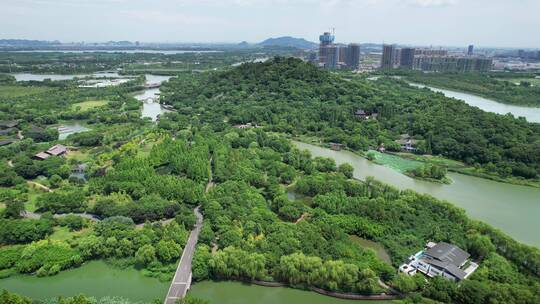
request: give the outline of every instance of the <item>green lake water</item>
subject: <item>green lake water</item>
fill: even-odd
[[[117,296],[127,298],[133,301],[150,301],[156,299],[163,299],[169,287],[169,282],[161,282],[156,279],[143,276],[141,272],[134,269],[122,269],[114,268],[101,261],[92,261],[80,267],[62,272],[57,275],[49,277],[41,277],[26,275],[19,275],[0,280],[0,290],[4,289],[36,299],[45,299],[60,296],[71,296],[83,294],[99,298],[107,296]]]
[[[337,151],[313,145],[294,141],[296,147],[309,150],[314,157],[320,156],[333,158],[337,164],[348,163],[354,167],[354,177],[362,180],[371,175],[378,180],[394,186],[400,189],[410,189],[431,195],[439,199],[446,200],[457,206],[466,210],[467,214],[473,218],[481,220],[503,231],[521,242],[540,247],[540,188],[530,187],[503,183],[471,176],[450,172],[447,176],[454,181],[450,184],[440,184],[411,178],[391,168],[373,163],[364,158],[349,151]]]
[[[207,300],[212,304],[285,304],[339,304],[362,303],[375,303],[379,304],[388,303],[392,301],[354,301],[334,298],[318,294],[313,292],[282,287],[266,287],[236,282],[227,281],[223,282],[204,281],[204,282],[193,284],[190,294],[197,297]]]
[[[99,298],[110,296],[122,297],[138,302],[145,303],[157,299],[162,300],[165,296],[169,286],[169,282],[161,282],[156,279],[143,276],[141,272],[134,269],[120,269],[114,268],[101,261],[92,261],[78,268],[64,271],[55,276],[39,278],[35,276],[19,275],[0,280],[0,290],[4,289],[36,299],[46,299],[61,296],[71,296],[82,294]],[[190,294],[210,301],[211,304],[275,304],[279,303],[304,304],[336,304],[374,302],[372,301],[350,301],[324,296],[313,292],[281,287],[266,287],[229,281],[216,282],[212,281],[204,281],[193,285]],[[375,301],[380,304],[392,303],[388,301]]]

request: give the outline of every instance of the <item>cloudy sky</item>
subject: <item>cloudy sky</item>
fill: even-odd
[[[290,35],[316,41],[320,32],[335,28],[337,42],[385,42],[420,45],[449,45],[462,46],[472,43],[478,46],[525,47],[540,47],[540,0],[0,0],[0,38],[19,38],[70,41],[95,41],[124,40],[152,42],[237,42],[241,41],[258,42],[269,37]]]

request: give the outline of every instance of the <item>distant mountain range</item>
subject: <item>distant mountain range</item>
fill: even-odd
[[[288,36],[283,36],[285,37],[271,38],[267,39],[257,44],[258,46],[267,47],[271,46],[272,47],[276,46],[283,47],[293,47],[301,49],[313,49],[318,47],[318,44],[301,38],[297,38]]]

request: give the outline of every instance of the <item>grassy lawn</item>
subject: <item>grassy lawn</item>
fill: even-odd
[[[1,212],[4,208],[5,210],[5,204],[4,203],[0,203],[0,210]]]
[[[157,142],[148,142],[144,144],[143,144],[141,148],[138,151],[138,156],[141,157],[148,157],[150,154],[150,150],[151,152],[152,148],[156,143]]]
[[[395,154],[400,157],[405,158],[411,160],[428,163],[445,167],[450,168],[463,168],[467,166],[459,161],[449,159],[441,156],[425,155],[419,155],[408,153],[404,153],[400,152]]]
[[[349,239],[354,243],[363,248],[369,248],[375,251],[376,255],[382,260],[386,262],[391,265],[392,264],[391,259],[389,255],[383,246],[379,243],[364,239],[355,235],[349,235]]]
[[[50,89],[45,87],[41,87],[21,86],[15,86],[9,85],[7,86],[0,86],[0,98],[13,98],[17,97],[30,95],[37,94],[49,91]]]
[[[78,161],[83,162],[89,159],[89,155],[88,152],[80,150],[75,151],[71,151],[71,150],[67,153],[66,157],[68,160],[73,159],[77,160]]]
[[[284,189],[286,190],[289,200],[293,201],[297,201],[307,206],[311,206],[313,198],[309,197],[310,196],[305,196],[301,194],[296,192],[293,188],[288,188]]]
[[[27,211],[34,212],[36,211],[36,202],[37,198],[42,192],[30,187],[29,186],[28,193],[28,200],[25,204],[25,208]]]
[[[409,170],[414,169],[420,166],[421,162],[414,160],[407,159],[394,155],[386,153],[381,153],[377,151],[371,150],[367,153],[373,154],[375,157],[374,161],[379,164],[386,166],[402,173],[403,173]]]
[[[72,107],[73,110],[85,111],[90,109],[103,106],[107,104],[109,102],[105,100],[89,100],[91,101],[86,101],[73,104]]]
[[[51,240],[66,241],[72,240],[73,238],[81,236],[90,233],[91,229],[87,228],[77,231],[72,232],[66,227],[54,227],[54,231],[52,235],[50,237]]]

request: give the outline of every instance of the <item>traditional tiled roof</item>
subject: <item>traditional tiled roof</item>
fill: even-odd
[[[58,144],[52,147],[49,150],[45,151],[49,154],[56,156],[63,154],[67,152],[67,148],[65,146]]]
[[[12,128],[18,125],[19,123],[19,121],[17,120],[2,120],[4,121],[0,121],[0,127],[5,128]]]
[[[35,153],[35,157],[43,160],[48,158],[52,155],[45,152],[40,152],[36,154]]]

